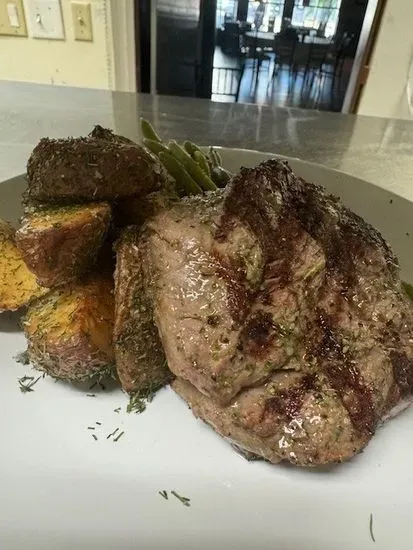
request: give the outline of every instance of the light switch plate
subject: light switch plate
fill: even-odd
[[[60,0],[26,0],[26,4],[28,13],[28,22],[31,36],[35,38],[48,39],[63,40],[65,37]]]
[[[93,33],[92,24],[91,7],[90,3],[72,3],[72,11],[74,34],[75,40],[84,41],[93,41]]]
[[[23,4],[23,0],[0,0],[0,35],[21,36],[27,37],[27,30]]]

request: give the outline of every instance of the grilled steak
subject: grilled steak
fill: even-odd
[[[244,169],[234,178],[224,194],[186,200],[169,210],[159,214],[149,222],[143,236],[146,263],[149,268],[154,315],[170,370],[179,378],[174,383],[175,390],[189,402],[195,413],[208,422],[220,433],[249,451],[274,462],[286,460],[303,465],[323,464],[348,459],[364,447],[381,421],[410,400],[413,389],[413,318],[411,305],[400,284],[397,261],[389,247],[377,231],[320,188],[296,177],[286,163],[272,159],[255,169]]]

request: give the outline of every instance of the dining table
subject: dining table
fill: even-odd
[[[247,46],[251,45],[255,49],[259,47],[263,48],[266,47],[271,47],[273,46],[276,33],[272,32],[260,31],[248,31],[244,34],[245,38],[245,43]]]
[[[244,34],[245,46],[250,47],[253,53],[259,48],[273,48],[276,36],[280,36],[280,33],[261,31],[249,31]],[[331,38],[315,36],[308,34],[303,35],[298,32],[297,34],[299,38],[299,43],[312,44],[329,47],[332,43],[332,39]]]
[[[309,36],[305,36],[303,42],[306,43],[311,44],[315,44],[321,46],[330,46],[332,43],[332,39],[325,37]]]

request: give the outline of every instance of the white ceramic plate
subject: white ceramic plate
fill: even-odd
[[[17,315],[0,316],[0,407],[0,550],[101,550],[160,549],[199,550],[224,549],[319,550],[412,549],[413,473],[413,408],[407,411],[381,428],[363,453],[348,463],[320,471],[246,461],[208,427],[194,418],[184,403],[169,389],[161,391],[142,415],[126,414],[127,397],[118,389],[83,391],[47,378],[38,381],[34,393],[19,392],[17,378],[32,371],[12,358],[26,347],[24,339],[16,324]],[[413,204],[368,183],[338,172],[290,158],[293,169],[306,179],[323,185],[383,232],[399,255],[405,279],[413,280]],[[0,217],[16,221],[20,213],[20,194],[25,185],[23,176],[0,184]],[[242,165],[253,166],[271,156],[255,152],[222,149],[224,164],[234,171]],[[191,507],[184,507],[174,496],[165,501],[157,492],[174,490],[191,499]],[[116,443],[105,437],[117,427],[126,433]],[[374,541],[369,526],[372,513]]]

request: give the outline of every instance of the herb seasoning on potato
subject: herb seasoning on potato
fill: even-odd
[[[106,203],[96,203],[91,204],[57,207],[29,208],[22,219],[22,224],[16,235],[16,243],[21,252],[28,267],[36,276],[38,282],[44,286],[53,287],[69,282],[84,274],[93,267],[106,236],[109,227],[111,216],[110,206]]]
[[[35,277],[27,267],[20,252],[15,243],[15,232],[12,226],[3,220],[0,220],[0,311],[12,311],[26,305],[33,299],[46,293],[49,290],[38,285]]]
[[[114,361],[112,342],[114,308],[113,285],[112,279],[94,275],[84,282],[75,283],[56,289],[30,306],[24,320],[24,329],[28,342],[28,353],[31,363],[37,368],[56,378],[76,382],[83,381],[108,371]]]

